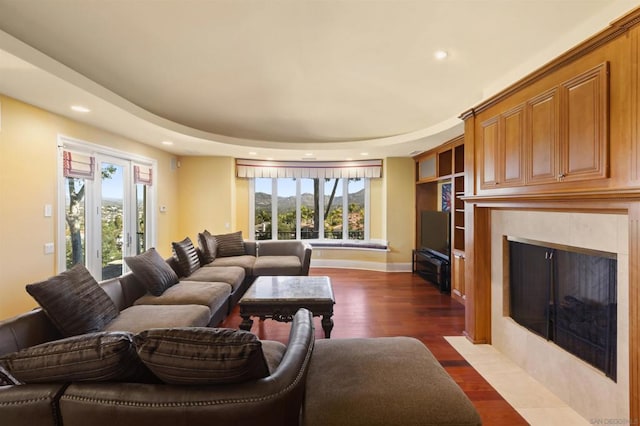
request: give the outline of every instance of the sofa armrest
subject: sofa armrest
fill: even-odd
[[[258,256],[296,256],[300,259],[301,265],[301,275],[308,275],[309,271],[310,263],[312,252],[312,247],[308,242],[300,240],[282,240],[276,241],[268,240],[266,241],[259,241],[257,249]]]
[[[314,332],[312,315],[307,309],[300,309],[294,317],[286,351],[280,364],[270,376],[258,380],[226,385],[194,386],[183,386],[131,383],[74,383],[70,385],[60,399],[60,410],[66,426],[78,426],[87,424],[87,418],[93,426],[113,425],[115,418],[120,426],[138,426],[142,424],[153,424],[158,426],[182,424],[197,425],[227,424],[252,426],[258,423],[264,426],[298,425],[304,396],[306,377],[314,345]]]

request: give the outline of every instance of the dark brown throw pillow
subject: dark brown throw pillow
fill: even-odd
[[[153,247],[143,253],[136,256],[129,257],[125,257],[125,261],[135,277],[152,295],[159,296],[168,288],[175,284],[180,280],[175,272],[159,254]]]
[[[64,337],[82,334],[101,331],[110,322],[119,315],[119,311],[112,300],[91,275],[84,265],[78,264],[70,269],[39,283],[30,284],[26,286],[26,290],[39,304]]]
[[[179,242],[172,242],[172,246],[175,258],[177,259],[180,270],[182,272],[182,276],[187,277],[200,268],[200,260],[197,251],[189,237],[186,237],[185,239]]]
[[[203,232],[198,234],[198,243],[202,257],[203,265],[214,261],[217,253],[217,244],[216,239],[210,232],[206,230]]]
[[[15,385],[21,384],[21,382],[14,377],[11,373],[1,365],[0,366],[0,386]]]
[[[127,332],[100,332],[71,337],[45,343],[31,347],[0,357],[0,362],[15,378],[24,383],[49,383],[79,381],[91,382],[110,381],[147,381],[151,375],[148,370],[140,360],[134,347],[131,334]]]
[[[246,254],[244,242],[242,236],[242,231],[237,231],[237,232],[226,234],[215,235],[217,246],[217,256],[222,257],[238,256]]]
[[[190,328],[153,329],[144,331],[133,337],[139,356],[149,369],[162,381],[169,384],[193,385],[237,383],[269,376],[269,370],[262,349],[261,341],[255,335],[249,332],[231,329],[200,327]]]

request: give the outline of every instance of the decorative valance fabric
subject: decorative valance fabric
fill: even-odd
[[[138,184],[153,185],[153,175],[151,166],[146,165],[134,164],[134,184]]]
[[[382,175],[382,160],[345,161],[343,162],[326,162],[304,161],[300,162],[284,161],[271,161],[236,159],[236,176],[243,178],[380,178]]]
[[[63,173],[65,177],[93,180],[95,173],[95,157],[89,155],[63,150]]]

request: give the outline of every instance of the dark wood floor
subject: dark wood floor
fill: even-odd
[[[461,336],[464,326],[464,306],[442,294],[433,286],[412,273],[386,273],[358,270],[312,268],[311,275],[325,275],[331,277],[336,300],[332,338],[397,336],[402,335],[414,337],[422,341],[431,351],[468,396],[479,411],[484,425],[496,426],[505,425],[527,425],[526,421],[447,343],[443,336]],[[256,318],[251,331],[263,339],[276,340],[286,343],[290,325],[269,320],[259,322]],[[238,306],[221,326],[225,327],[238,328],[241,321]],[[319,318],[316,318],[316,339],[324,338]]]

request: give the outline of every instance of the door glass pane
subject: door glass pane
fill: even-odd
[[[136,254],[141,254],[146,250],[147,232],[146,222],[147,216],[146,212],[147,210],[147,185],[141,184],[135,184],[136,196],[136,238],[135,245]]]
[[[65,242],[66,260],[65,262],[67,270],[76,264],[85,264],[86,221],[85,210],[85,187],[86,181],[83,179],[71,178],[67,177],[65,180]]]
[[[364,240],[364,229],[365,209],[364,196],[365,192],[364,185],[364,179],[349,179],[348,186],[348,225],[349,239]]]
[[[255,240],[265,240],[272,239],[272,223],[271,219],[272,213],[272,180],[269,178],[256,178],[254,183],[255,223]]]
[[[282,178],[277,180],[277,184],[278,204],[277,208],[278,214],[278,239],[283,240],[296,239],[296,221],[296,181],[292,178]]]
[[[325,179],[324,188],[324,230],[326,239],[342,239],[343,230],[342,228],[343,220],[342,215],[343,211],[342,204],[342,190],[341,179],[331,178],[333,179]]]
[[[102,256],[101,264],[102,268],[102,280],[115,277],[122,275],[124,232],[123,208],[124,202],[123,166],[107,163],[101,163],[102,182],[101,195],[101,226],[102,248],[101,252]]]
[[[313,179],[303,178],[301,181],[301,239],[315,239],[319,238],[319,196],[318,179]]]

